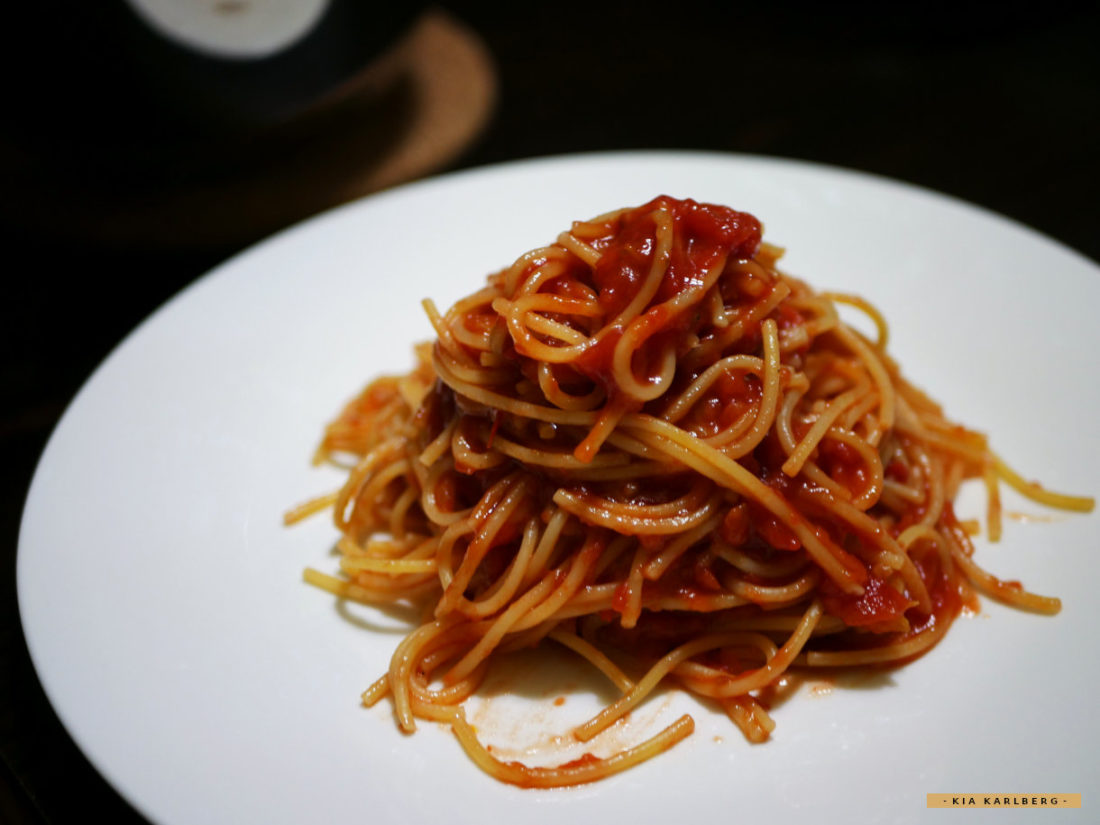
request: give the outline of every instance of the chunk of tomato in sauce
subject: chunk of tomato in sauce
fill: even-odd
[[[848,626],[865,628],[872,631],[888,628],[893,629],[895,622],[915,603],[880,577],[869,575],[863,586],[863,593],[859,595],[845,593],[828,581],[823,582],[821,588],[823,606],[827,612],[839,618]]]

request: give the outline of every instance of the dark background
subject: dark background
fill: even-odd
[[[478,140],[445,168],[465,168],[538,155],[631,148],[695,148],[799,158],[878,173],[952,194],[1021,221],[1100,260],[1097,147],[1100,143],[1100,15],[1095,4],[1052,2],[974,7],[959,3],[887,4],[870,14],[826,4],[676,3],[553,4],[534,11],[503,11],[495,3],[453,2],[441,6],[479,35],[494,61],[498,84],[495,111]],[[0,192],[3,295],[0,307],[0,697],[0,822],[64,825],[99,814],[116,823],[144,822],[97,775],[64,733],[35,679],[19,628],[14,579],[18,520],[35,463],[64,407],[96,366],[133,327],[173,294],[254,239],[200,245],[190,241],[186,225],[154,244],[112,242],[83,229],[67,208],[78,195],[92,206],[104,186],[145,197],[216,161],[226,139],[287,118],[346,74],[367,63],[408,25],[415,10],[364,24],[362,9],[341,12],[307,72],[274,66],[260,83],[246,72],[230,77],[133,41],[132,21],[113,5],[69,2],[13,11],[0,38],[0,180],[10,182]],[[202,91],[221,77],[234,98],[212,101]]]

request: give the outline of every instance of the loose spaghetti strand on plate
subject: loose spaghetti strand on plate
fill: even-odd
[[[288,523],[332,504],[343,561],[341,578],[310,570],[306,579],[342,598],[419,605],[426,619],[396,649],[388,672],[363,694],[368,704],[391,696],[400,727],[411,732],[420,718],[447,722],[475,763],[502,781],[538,788],[598,780],[666,750],[694,729],[687,716],[639,745],[548,769],[501,761],[479,742],[462,709],[496,655],[556,640],[589,662],[619,689],[622,697],[573,731],[576,742],[592,741],[669,680],[727,714],[752,742],[766,741],[775,724],[759,697],[790,669],[903,663],[936,645],[976,589],[1024,609],[1056,614],[1061,603],[997,579],[977,565],[968,533],[951,504],[962,481],[981,478],[990,492],[990,532],[999,533],[1000,481],[1042,504],[1089,512],[1093,499],[1058,495],[1024,480],[989,450],[985,437],[948,420],[937,403],[908,383],[886,351],[887,323],[864,297],[819,293],[776,268],[781,250],[764,242],[757,218],[723,207],[664,197],[576,224],[549,246],[529,252],[444,313],[424,302],[437,339],[418,349],[418,366],[408,375],[375,379],[326,430],[317,458],[350,463],[343,490],[290,512]],[[840,319],[837,302],[866,312],[878,332],[872,341]]]

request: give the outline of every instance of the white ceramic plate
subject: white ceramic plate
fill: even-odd
[[[858,292],[879,305],[892,323],[892,350],[911,378],[940,399],[955,418],[992,434],[995,446],[1026,474],[1075,493],[1099,493],[1095,363],[1100,274],[1095,264],[1023,227],[946,197],[887,180],[794,162],[709,154],[631,153],[541,160],[461,173],[401,188],[325,214],[264,242],[195,283],[136,330],[95,373],[63,417],[41,461],[26,505],[18,557],[18,589],[27,642],[46,692],[73,737],[111,784],[156,823],[446,822],[679,821],[687,803],[697,818],[748,821],[918,822],[938,814],[926,809],[926,793],[1081,793],[1094,804],[1100,611],[1097,515],[1008,522],[1002,544],[978,547],[987,568],[1064,599],[1064,612],[1049,619],[985,604],[982,615],[958,623],[941,647],[904,670],[822,691],[804,688],[774,711],[779,729],[766,746],[748,746],[726,719],[675,693],[660,696],[621,736],[640,739],[671,714],[692,712],[697,733],[669,754],[603,783],[562,792],[526,791],[498,784],[475,769],[446,730],[426,724],[414,737],[397,733],[388,706],[359,708],[358,693],[382,671],[404,628],[398,615],[346,607],[300,581],[304,565],[335,570],[327,516],[287,530],[280,521],[285,508],[338,484],[338,474],[308,465],[323,425],[368,378],[411,365],[410,344],[431,334],[418,302],[429,295],[444,307],[528,249],[550,241],[571,222],[663,193],[728,204],[761,217],[769,240],[787,247],[786,269],[819,287]],[[549,740],[549,726],[580,719],[597,698],[550,679],[475,711],[486,738]],[[979,514],[981,497],[966,497],[963,514]],[[526,708],[535,722],[522,730],[514,716]],[[1007,509],[1039,513],[1009,496]],[[1017,812],[998,811],[996,822],[1015,821]]]

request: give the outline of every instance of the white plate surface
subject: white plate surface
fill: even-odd
[[[1094,263],[1015,223],[928,191],[860,174],[787,161],[696,153],[631,153],[546,159],[460,173],[394,190],[322,215],[256,246],[200,280],[143,323],[99,368],[65,413],[42,458],[26,504],[18,556],[18,593],[27,642],[46,692],[69,732],[108,781],[155,823],[448,822],[680,822],[686,805],[700,820],[909,822],[945,820],[941,811],[926,810],[926,793],[1084,793],[1086,808],[1059,816],[1084,822],[1096,803],[1100,613],[1097,515],[1009,520],[1000,545],[979,544],[979,559],[988,569],[1065,600],[1059,617],[1037,617],[983,602],[982,615],[959,621],[938,649],[902,671],[826,691],[804,688],[774,711],[779,725],[771,743],[749,747],[728,721],[680,694],[664,694],[621,735],[640,738],[680,711],[694,714],[697,733],[669,754],[609,781],[566,791],[529,791],[500,785],[475,769],[446,730],[428,724],[412,737],[397,733],[388,707],[359,708],[358,693],[383,670],[404,628],[398,616],[344,606],[300,581],[304,565],[334,571],[333,529],[325,516],[288,530],[280,521],[286,507],[336,486],[340,475],[308,465],[323,424],[372,376],[409,367],[411,343],[431,337],[419,300],[430,295],[442,307],[480,286],[485,276],[581,219],[662,193],[722,203],[757,214],[769,240],[788,248],[784,268],[819,288],[858,292],[879,306],[892,324],[891,350],[910,377],[944,403],[952,417],[991,434],[996,448],[1027,475],[1079,494],[1099,493],[1096,358],[1100,272]],[[582,717],[596,699],[558,680],[478,710],[485,735],[506,744],[519,709],[532,705],[532,741],[547,741],[550,726]],[[1024,811],[970,811],[966,821],[1023,822]],[[977,494],[960,503],[964,516],[981,513]],[[558,717],[545,709],[558,694],[568,697]],[[1009,495],[1008,510],[1042,513]]]

